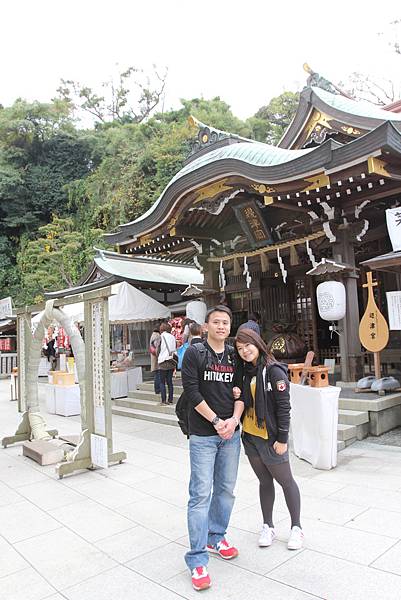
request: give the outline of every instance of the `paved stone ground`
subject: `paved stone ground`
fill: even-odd
[[[42,467],[23,457],[20,445],[0,450],[0,600],[164,600],[206,598],[213,600],[313,600],[401,600],[401,450],[397,448],[358,442],[340,453],[338,467],[330,471],[319,471],[294,457],[292,463],[302,496],[302,518],[306,539],[305,549],[290,553],[286,547],[289,521],[281,490],[277,491],[275,518],[278,537],[271,548],[259,549],[257,543],[261,517],[258,502],[258,486],[244,456],[241,460],[235,507],[228,536],[240,548],[240,556],[230,564],[212,556],[209,567],[214,584],[210,590],[198,593],[192,590],[183,557],[187,545],[186,528],[186,511],[188,472],[187,442],[179,429],[116,416],[114,420],[114,448],[128,451],[128,462],[105,470],[88,471],[57,480],[52,467]],[[15,403],[8,401],[9,383],[3,380],[0,384],[0,436],[13,434],[19,420]],[[80,419],[49,416],[48,423],[63,433],[78,433]]]
[[[370,443],[382,445],[387,445],[401,447],[401,427],[398,427],[388,432],[377,437],[374,436],[370,436],[365,440]]]

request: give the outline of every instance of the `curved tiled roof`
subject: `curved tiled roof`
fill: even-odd
[[[150,213],[153,212],[170,187],[178,180],[186,175],[203,168],[208,165],[225,160],[235,160],[258,167],[266,167],[283,164],[299,158],[309,153],[312,149],[300,150],[288,150],[258,142],[243,142],[212,150],[189,163],[182,168],[170,181],[160,196],[148,211],[130,223],[124,224],[124,227],[145,220]]]
[[[252,143],[240,143],[218,148],[199,157],[186,165],[174,176],[160,196],[148,211],[134,221],[119,226],[117,232],[105,235],[105,240],[111,244],[122,244],[143,234],[165,221],[171,216],[175,205],[183,195],[201,185],[231,176],[243,177],[251,181],[273,185],[278,182],[291,181],[307,177],[314,173],[334,168],[368,156],[385,145],[401,156],[401,136],[395,125],[387,120],[375,129],[347,144],[341,145],[332,140],[328,140],[317,147],[299,150],[280,148],[256,142]]]
[[[401,114],[397,113],[393,113],[378,106],[363,100],[352,100],[339,94],[334,94],[317,87],[312,87],[311,90],[324,102],[336,110],[345,113],[361,117],[365,117],[378,120],[382,122],[387,121],[401,121]]]
[[[295,116],[278,144],[282,148],[288,149],[297,145],[300,140],[306,141],[302,138],[302,133],[314,109],[341,123],[355,127],[365,132],[371,131],[387,121],[392,122],[397,129],[401,132],[401,114],[389,111],[363,100],[353,100],[339,94],[334,94],[317,87],[307,87],[301,93],[299,103]]]

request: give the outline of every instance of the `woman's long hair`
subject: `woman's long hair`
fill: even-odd
[[[274,356],[269,352],[267,347],[265,343],[261,337],[254,331],[250,329],[246,328],[241,328],[237,333],[235,340],[235,348],[238,355],[238,351],[236,345],[238,342],[244,344],[252,344],[257,347],[259,351],[262,364],[266,365],[275,362],[277,362]]]

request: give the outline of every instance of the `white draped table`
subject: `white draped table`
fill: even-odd
[[[291,399],[291,432],[295,454],[310,463],[315,468],[329,470],[337,465],[337,435],[338,413],[338,400],[341,388],[332,386],[316,388],[291,383],[290,389]]]
[[[136,367],[123,371],[111,371],[111,398],[120,398],[128,396],[128,391],[132,391],[136,390],[138,384],[142,383],[142,367]]]

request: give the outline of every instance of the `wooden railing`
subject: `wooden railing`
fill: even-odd
[[[13,368],[17,366],[17,353],[0,353],[0,376],[6,376],[11,374]]]

